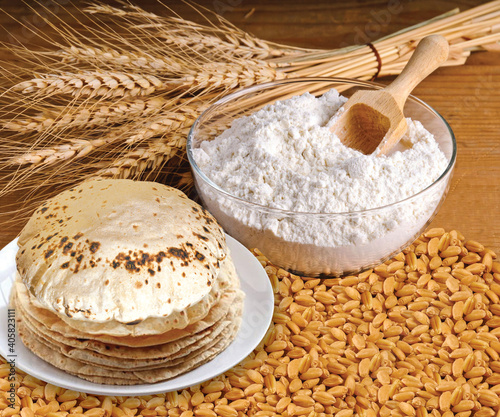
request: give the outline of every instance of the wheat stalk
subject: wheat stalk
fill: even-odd
[[[176,156],[183,154],[186,142],[186,137],[189,129],[185,128],[177,131],[167,137],[156,139],[125,153],[114,159],[105,167],[99,170],[88,179],[99,178],[137,178],[146,171],[154,171],[160,168]]]
[[[176,131],[191,126],[199,115],[199,112],[193,110],[188,108],[183,108],[181,113],[164,113],[153,119],[146,122],[145,126],[136,133],[131,136],[125,143],[133,143],[146,140],[150,138],[170,132]],[[185,110],[189,109],[189,111]]]
[[[79,47],[72,45],[69,47],[63,47],[53,55],[62,57],[62,62],[76,64],[84,62],[90,62],[96,65],[108,65],[114,68],[127,67],[125,68],[151,72],[159,72],[165,74],[177,74],[182,72],[183,66],[177,61],[171,57],[165,56],[158,57],[133,51],[121,51],[108,47],[102,48],[91,46],[85,46]]]
[[[281,45],[263,40],[239,29],[221,16],[216,15],[208,9],[200,7],[199,11],[205,18],[205,14],[214,15],[218,24],[203,25],[175,16],[164,17],[147,11],[135,5],[124,3],[122,9],[107,5],[91,5],[85,9],[86,13],[103,15],[123,19],[128,23],[130,28],[145,31],[151,36],[163,39],[170,45],[195,51],[209,50],[218,53],[223,51],[234,56],[247,59],[265,59],[298,53],[306,51],[310,52],[316,50]]]
[[[74,107],[60,106],[53,108],[48,108],[44,111],[36,115],[30,117],[14,119],[4,123],[4,128],[22,133],[33,131],[40,132],[44,130],[65,130],[75,128],[82,128],[89,129],[101,126],[107,126],[122,123],[132,118],[146,118],[158,113],[164,107],[169,105],[168,101],[159,97],[137,99],[133,101],[124,100],[109,104],[97,103],[90,103],[87,107],[80,106],[75,109]]]
[[[122,145],[129,146],[157,136],[163,136],[171,132],[181,131],[184,128],[191,126],[194,121],[203,108],[202,106],[188,105],[184,105],[173,111],[165,111],[161,112],[154,118],[147,118],[146,121],[138,123],[132,126],[128,125],[121,126],[112,130],[105,136],[93,139],[72,139],[67,143],[60,144],[35,150],[10,158],[9,163],[13,165],[24,165],[28,164],[49,166],[58,162],[78,159],[88,155],[103,147],[120,142]]]
[[[255,61],[250,61],[243,65],[232,63],[207,63],[197,70],[186,69],[183,73],[190,74],[182,77],[162,80],[155,76],[148,74],[125,73],[102,71],[85,71],[78,73],[69,73],[40,75],[36,78],[18,83],[11,88],[15,91],[19,91],[25,94],[34,94],[39,97],[61,94],[67,94],[77,98],[84,97],[92,98],[100,96],[105,98],[147,96],[161,90],[183,87],[196,90],[203,89],[207,91],[220,88],[229,89],[282,79],[288,76],[283,72],[278,71],[270,64],[264,63],[260,65]]]
[[[145,96],[154,93],[157,89],[165,88],[165,84],[153,75],[143,74],[96,71],[85,71],[78,73],[44,74],[30,80],[21,82],[13,86],[13,91],[20,91],[24,94],[28,94],[33,93],[39,96],[48,96],[56,94],[69,94],[76,97],[84,96],[91,97],[101,96],[106,97],[126,97]]]
[[[186,76],[176,81],[181,85],[196,90],[204,90],[208,91],[219,88],[228,89],[234,89],[240,87],[246,87],[251,85],[283,79],[287,77],[285,73],[278,71],[267,65],[260,65],[248,62],[244,65],[221,65],[217,63],[211,63],[206,65],[203,71],[200,71],[195,74]]]

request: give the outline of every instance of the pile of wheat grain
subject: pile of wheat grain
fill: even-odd
[[[26,218],[41,201],[85,179],[103,177],[159,180],[186,189],[192,185],[185,153],[186,136],[190,126],[203,109],[229,92],[255,84],[295,77],[345,77],[365,80],[400,73],[419,40],[432,33],[441,33],[450,42],[450,57],[445,65],[462,65],[473,50],[493,48],[500,37],[496,29],[500,21],[500,1],[496,0],[461,13],[456,10],[373,42],[372,46],[360,45],[334,50],[314,50],[281,45],[259,39],[235,27],[221,17],[200,9],[212,23],[199,24],[185,20],[165,8],[165,16],[160,16],[128,3],[119,8],[103,5],[90,6],[77,13],[65,13],[74,20],[68,21],[46,9],[38,14],[47,31],[33,31],[30,45],[2,44],[3,55],[12,59],[0,64],[0,172],[0,197],[9,196],[26,202],[20,209],[17,203],[4,207],[5,211],[13,210],[12,223]],[[295,87],[283,86],[282,96],[304,92]],[[50,47],[36,46],[37,40]]]
[[[407,249],[382,265],[357,275],[330,279],[303,278],[274,267],[257,249],[255,254],[265,268],[275,291],[275,311],[272,325],[263,340],[251,355],[223,375],[181,391],[152,396],[132,397],[93,396],[56,387],[20,372],[16,376],[17,395],[15,409],[9,408],[7,396],[9,365],[0,365],[0,401],[1,417],[64,417],[71,414],[77,417],[122,417],[145,416],[197,417],[290,416],[326,417],[333,416],[348,417],[354,414],[369,417],[381,416],[492,417],[500,413],[500,263],[494,261],[496,254],[479,243],[465,238],[459,232],[433,228],[423,234]]]

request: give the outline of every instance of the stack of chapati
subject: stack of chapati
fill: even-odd
[[[98,180],[90,181],[62,193],[42,205],[34,214],[20,235],[17,259],[18,274],[12,295],[17,311],[19,333],[25,345],[41,358],[59,368],[93,382],[124,385],[156,382],[172,378],[210,360],[227,347],[234,338],[241,322],[244,297],[226,244],[223,231],[212,216],[178,190],[155,183],[126,180]]]

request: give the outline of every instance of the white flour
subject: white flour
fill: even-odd
[[[331,133],[328,122],[346,100],[333,89],[319,98],[306,94],[267,106],[254,114],[233,121],[232,126],[212,141],[204,141],[199,148],[193,150],[195,159],[202,172],[224,190],[244,200],[269,207],[297,212],[328,213],[344,213],[385,206],[416,194],[434,182],[444,171],[448,163],[433,137],[419,122],[408,119],[408,131],[402,140],[403,150],[382,157],[368,156],[345,146]],[[295,270],[308,271],[312,256],[318,258],[318,247],[331,248],[367,245],[408,224],[421,226],[421,219],[436,207],[435,196],[431,202],[424,199],[406,205],[346,219],[344,215],[331,218],[266,216],[251,212],[243,205],[217,198],[205,202],[214,213],[233,223],[229,226],[222,220],[222,225],[227,229],[237,230],[238,236],[245,228],[245,234],[256,238],[252,241],[265,253],[266,239],[280,239],[289,246],[295,243]],[[334,253],[344,259],[341,272],[356,270],[356,263],[348,260],[353,253]],[[410,231],[405,231],[406,239],[399,246],[407,242]]]

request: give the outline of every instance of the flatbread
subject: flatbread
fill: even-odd
[[[61,354],[66,357],[80,363],[82,367],[89,365],[104,370],[124,372],[128,373],[138,371],[154,370],[160,367],[174,367],[195,356],[203,353],[203,351],[209,348],[218,342],[220,338],[227,334],[229,328],[232,324],[226,321],[224,327],[219,327],[214,336],[202,346],[180,352],[185,356],[172,358],[164,358],[146,363],[134,362],[132,359],[127,362],[123,361],[113,361],[111,357],[103,360],[103,356],[99,357],[89,355],[89,351],[74,349],[65,350],[65,347],[54,343],[48,339],[31,332],[25,322],[20,322],[19,327],[25,334],[48,347],[54,352]]]
[[[44,328],[44,332],[54,333],[70,339],[74,339],[86,344],[86,348],[102,352],[107,351],[112,355],[126,357],[127,351],[119,346],[137,347],[157,346],[189,337],[212,326],[225,316],[235,297],[235,289],[240,286],[237,275],[230,270],[227,289],[221,296],[219,301],[208,313],[204,318],[182,329],[175,329],[159,335],[135,337],[130,336],[120,337],[105,335],[90,335],[70,327],[56,315],[45,309],[34,306],[24,285],[17,280],[15,286],[17,293],[17,304],[26,314]],[[165,351],[159,347],[158,356],[165,356]]]
[[[221,270],[218,278],[213,284],[210,291],[203,299],[181,311],[176,311],[166,317],[160,318],[154,317],[148,318],[137,324],[126,324],[120,323],[115,320],[110,320],[106,322],[90,322],[83,320],[76,320],[61,314],[56,315],[70,326],[87,334],[105,334],[115,336],[125,336],[130,335],[134,337],[145,335],[154,335],[158,334],[157,325],[161,322],[160,328],[165,329],[181,329],[202,319],[219,299],[221,294],[228,285],[228,267],[233,263],[228,254],[226,258],[222,263]],[[36,305],[38,300],[33,297],[31,297]]]
[[[17,274],[10,300],[17,310],[16,319],[21,340],[35,355],[68,373],[96,383],[122,385],[153,383],[169,379],[188,371],[212,359],[228,346],[236,335],[241,324],[244,296],[221,228],[209,213],[178,190],[157,183],[126,180],[90,180],[49,200],[37,209],[20,235],[16,258]]]
[[[221,262],[219,276],[212,286],[209,294],[197,303],[189,307],[183,311],[177,312],[161,319],[162,323],[160,328],[168,328],[171,330],[182,329],[200,320],[206,316],[208,312],[219,300],[222,293],[231,287],[239,287],[239,280],[236,273],[232,258],[228,248],[225,260]],[[125,330],[123,325],[115,321],[111,321],[104,323],[95,323],[72,319],[62,315],[57,316],[74,329],[75,329],[91,335],[108,335],[121,337],[129,335],[133,337],[145,335],[157,335],[156,323],[160,319],[154,318],[149,318],[142,322],[136,325],[126,325]],[[30,297],[34,304],[38,304],[38,301],[32,296]],[[141,330],[136,330],[135,326],[139,326]]]
[[[196,352],[200,352],[222,333],[224,329],[231,325],[240,313],[242,300],[240,292],[236,297],[227,315],[213,326],[202,333],[202,337],[189,344],[173,352],[162,357],[145,358],[141,359],[131,358],[119,358],[96,352],[83,348],[77,348],[63,344],[40,332],[38,328],[32,325],[28,317],[26,317],[21,309],[18,310],[18,316],[26,332],[30,333],[34,336],[41,342],[47,345],[55,350],[59,350],[63,355],[82,362],[95,365],[99,365],[105,368],[112,369],[121,370],[125,369],[130,370],[151,369],[156,368],[161,365],[175,365],[184,360],[186,356]],[[130,355],[135,354],[139,356],[145,357],[151,348],[157,355],[158,347],[150,348],[128,348]]]
[[[46,311],[73,320],[80,330],[89,333],[97,330],[89,324],[102,323],[98,330],[101,334],[109,334],[114,336],[160,334],[179,327],[188,308],[199,303],[207,297],[220,274],[221,264],[228,254],[223,231],[209,213],[178,190],[158,183],[127,180],[92,180],[66,191],[49,200],[37,209],[21,233],[18,241],[19,249],[16,259],[19,273],[28,290]],[[210,309],[211,303],[199,304],[201,318]]]
[[[131,359],[136,360],[161,358],[177,352],[211,333],[214,326],[218,326],[225,318],[215,322],[213,326],[194,334],[165,344],[146,347],[134,347],[120,346],[88,339],[82,339],[70,338],[56,332],[50,330],[41,323],[33,319],[24,309],[19,303],[16,308],[19,315],[31,332],[51,340],[55,343],[78,349],[83,349],[124,360]]]
[[[152,383],[169,379],[192,369],[213,358],[228,346],[234,338],[242,321],[239,314],[235,321],[223,330],[220,335],[201,352],[195,351],[185,357],[180,363],[170,366],[161,366],[155,369],[124,371],[107,369],[101,366],[95,366],[70,358],[29,332],[21,320],[18,321],[19,334],[24,344],[38,356],[53,365],[69,373],[91,381],[101,381],[98,383],[118,384],[123,385],[127,384]]]

